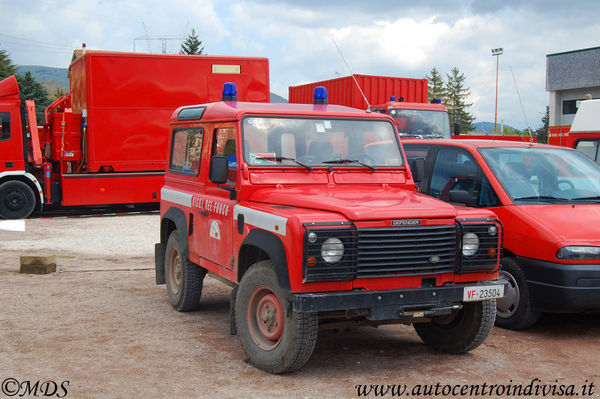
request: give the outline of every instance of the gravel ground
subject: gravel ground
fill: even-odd
[[[111,217],[36,219],[27,220],[25,232],[0,232],[0,380],[3,390],[0,397],[19,396],[23,391],[14,393],[15,381],[58,387],[55,397],[88,398],[341,398],[376,397],[375,391],[362,397],[356,388],[362,385],[407,385],[408,393],[431,386],[433,397],[454,392],[456,396],[489,397],[520,397],[506,385],[531,387],[533,395],[520,395],[529,397],[560,396],[561,390],[583,397],[600,398],[600,315],[544,315],[537,326],[522,333],[495,328],[485,343],[470,353],[457,356],[437,353],[424,346],[411,326],[392,326],[321,332],[313,356],[304,368],[290,375],[274,376],[260,371],[246,363],[237,337],[229,335],[229,288],[209,277],[205,281],[202,310],[190,313],[177,313],[168,304],[165,287],[154,285],[153,246],[158,238],[159,215],[136,215]],[[48,275],[19,275],[19,256],[25,254],[53,254],[57,256],[58,272]],[[483,384],[500,384],[492,394],[469,395],[468,390],[461,394],[460,388],[474,386],[484,389]],[[385,394],[377,397],[393,397],[391,389]],[[20,397],[36,397],[31,392]]]

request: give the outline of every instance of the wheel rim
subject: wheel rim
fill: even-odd
[[[178,251],[175,249],[173,249],[170,254],[169,259],[169,287],[172,293],[176,295],[179,291],[181,286],[182,274],[182,265],[181,258]]]
[[[17,211],[23,208],[27,200],[25,195],[22,191],[18,190],[13,190],[6,194],[5,200],[5,204],[7,208],[13,211]]]
[[[499,275],[499,281],[505,283],[505,295],[502,299],[497,299],[497,317],[504,318],[508,318],[514,315],[518,309],[520,298],[520,290],[515,278],[511,274],[504,270],[500,270]]]
[[[274,349],[280,341],[283,334],[284,326],[284,315],[282,306],[276,294],[269,287],[259,287],[250,295],[247,317],[250,333],[254,341],[261,349],[268,350]]]

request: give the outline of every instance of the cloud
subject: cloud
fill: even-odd
[[[287,86],[349,75],[332,41],[333,35],[354,73],[422,78],[435,66],[444,76],[455,65],[465,74],[471,92],[472,112],[478,120],[494,120],[496,58],[491,55],[490,48],[504,47],[504,54],[500,56],[498,110],[500,119],[515,127],[523,128],[526,124],[517,94],[518,89],[530,124],[536,128],[548,102],[548,94],[545,90],[545,55],[551,53],[598,46],[600,2],[549,0],[522,1],[508,0],[448,0],[433,2],[377,0],[366,2],[362,0],[208,0],[197,2],[174,0],[167,2],[133,0],[125,2],[113,0],[81,0],[66,7],[58,0],[24,0],[0,2],[0,15],[8,15],[0,31],[0,48],[7,49],[16,64],[32,64],[67,67],[73,50],[86,41],[89,48],[125,51],[139,50],[147,51],[148,43],[140,38],[146,35],[180,36],[194,27],[208,54],[223,55],[262,56],[270,58],[272,91],[287,98]],[[178,52],[180,40],[165,41],[168,53]],[[161,41],[151,41],[152,52],[161,52]]]

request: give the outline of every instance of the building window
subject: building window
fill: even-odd
[[[562,114],[565,115],[574,114],[576,113],[578,108],[581,101],[584,101],[584,99],[577,99],[573,100],[567,100],[563,101],[563,107]]]

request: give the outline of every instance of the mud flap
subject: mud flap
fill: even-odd
[[[236,323],[235,306],[236,298],[239,285],[236,285],[232,290],[230,296],[230,335],[237,335],[237,327]]]
[[[165,278],[165,246],[161,243],[155,243],[155,276],[157,285],[164,284],[166,283]]]

